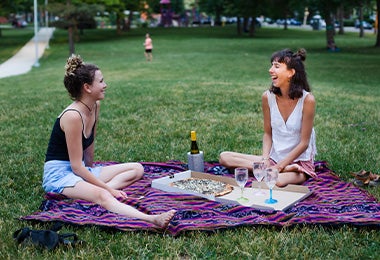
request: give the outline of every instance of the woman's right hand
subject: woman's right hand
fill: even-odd
[[[127,198],[127,194],[123,191],[121,190],[111,189],[109,192],[111,193],[113,197],[118,198],[126,199]]]
[[[267,168],[269,168],[271,165],[270,160],[271,159],[262,157],[262,162],[264,163],[264,167]]]

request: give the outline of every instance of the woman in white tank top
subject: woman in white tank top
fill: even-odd
[[[306,51],[302,49],[295,53],[290,50],[286,49],[274,53],[271,58],[271,65],[269,72],[272,80],[272,84],[269,90],[265,91],[262,97],[262,104],[264,123],[264,131],[262,155],[253,155],[234,152],[222,152],[220,155],[220,163],[228,168],[245,167],[251,169],[253,162],[265,160],[267,167],[277,168],[280,174],[276,185],[281,187],[290,184],[300,184],[310,177],[316,178],[314,167],[314,157],[316,153],[316,145],[314,128],[313,128],[315,112],[315,100],[310,91],[303,62],[306,58]]]

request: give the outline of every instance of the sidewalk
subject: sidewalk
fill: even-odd
[[[23,74],[29,72],[36,61],[36,47],[34,37],[23,47],[12,57],[0,65],[0,78],[3,78]],[[38,42],[37,47],[38,45],[38,59],[42,56],[47,46],[48,48],[49,41],[53,34],[55,28],[49,28],[45,27],[40,29],[37,36]]]

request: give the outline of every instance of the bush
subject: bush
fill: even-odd
[[[350,27],[354,27],[355,25],[355,21],[352,19],[346,19],[343,21],[344,25],[345,26]]]
[[[78,20],[77,27],[79,29],[96,29],[97,27],[97,23],[94,18],[87,18],[89,19],[84,19]],[[70,22],[63,20],[59,20],[57,21],[51,22],[51,26],[54,27],[67,30],[71,24]]]

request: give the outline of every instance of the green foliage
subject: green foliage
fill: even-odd
[[[76,26],[80,29],[92,29],[96,28],[96,23],[94,19],[95,15],[99,12],[103,12],[104,10],[103,6],[96,4],[92,4],[80,3],[76,5],[72,4],[68,5],[65,3],[51,3],[48,9],[50,13],[59,17],[59,20],[51,22],[51,26],[58,27],[56,28],[66,29],[71,26]]]
[[[142,44],[146,31],[141,29],[119,36],[112,30],[87,30],[75,49],[86,61],[100,66],[108,86],[106,97],[102,104],[96,147],[96,160],[131,161],[149,161],[186,160],[186,153],[189,149],[189,130],[196,129],[200,149],[204,150],[206,161],[217,160],[221,150],[260,153],[262,134],[261,95],[269,86],[270,78],[268,72],[270,54],[279,49],[304,47],[308,52],[306,64],[312,89],[317,101],[317,112],[315,127],[317,134],[318,160],[327,160],[331,168],[344,180],[350,181],[349,172],[364,169],[380,173],[380,141],[378,137],[380,117],[380,96],[378,67],[380,50],[374,47],[375,35],[358,38],[356,33],[335,36],[341,52],[329,53],[324,48],[325,32],[261,28],[255,38],[236,37],[235,27],[220,28],[150,28],[154,45],[154,60],[150,63],[145,61]],[[2,199],[0,210],[0,259],[178,259],[238,259],[242,258],[267,259],[376,259],[380,254],[380,236],[378,230],[346,226],[335,228],[319,226],[300,226],[293,228],[245,227],[208,233],[193,231],[174,238],[165,235],[142,232],[108,232],[96,227],[83,227],[65,226],[62,232],[75,232],[88,244],[78,248],[61,248],[50,253],[33,247],[17,248],[11,238],[12,232],[17,228],[28,225],[37,228],[49,228],[49,224],[18,222],[17,217],[37,211],[42,199],[41,177],[45,151],[54,119],[70,101],[62,82],[67,51],[67,35],[65,31],[57,30],[51,43],[40,62],[41,66],[24,75],[0,79],[0,137],[2,141],[0,148],[0,195]],[[379,200],[379,188],[367,188]],[[0,51],[0,60],[10,55]],[[4,40],[9,42],[8,31]]]

